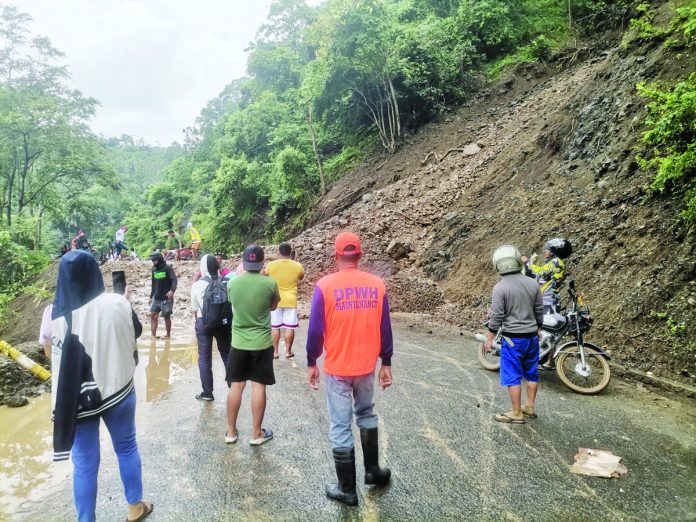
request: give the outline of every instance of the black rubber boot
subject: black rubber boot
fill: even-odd
[[[326,486],[326,496],[351,506],[355,506],[359,503],[356,491],[356,479],[355,456],[354,448],[341,448],[332,450],[334,458],[338,483]]]
[[[384,486],[390,481],[391,471],[387,468],[380,468],[378,458],[378,428],[361,429],[361,442],[363,451],[365,470],[365,484],[380,487]]]

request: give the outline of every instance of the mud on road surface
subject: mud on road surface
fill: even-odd
[[[270,387],[265,427],[273,429],[276,438],[259,448],[249,446],[250,416],[247,390],[239,421],[240,441],[233,445],[224,445],[226,388],[219,356],[215,360],[215,402],[204,404],[193,399],[200,387],[189,325],[177,317],[173,341],[141,342],[136,386],[139,399],[137,414],[138,440],[143,460],[145,496],[156,503],[151,520],[213,520],[238,519],[285,520],[352,520],[479,519],[688,520],[696,516],[693,486],[696,481],[696,409],[615,379],[603,395],[588,397],[572,394],[553,375],[543,374],[538,406],[539,418],[517,427],[493,422],[492,415],[508,408],[507,392],[498,385],[498,374],[484,371],[476,362],[475,346],[444,326],[422,325],[423,317],[396,314],[395,325],[394,385],[389,390],[376,392],[376,407],[380,417],[381,460],[393,471],[392,485],[381,491],[369,491],[362,483],[361,450],[357,449],[360,507],[348,508],[325,498],[324,484],[334,479],[323,380],[317,393],[305,384],[304,346],[306,323],[299,331],[294,360],[281,359],[275,362],[277,385]],[[22,491],[29,500],[14,499],[5,515],[12,520],[74,520],[68,464],[62,477],[35,481],[32,491]],[[100,520],[121,519],[126,512],[116,460],[104,433],[97,514]],[[623,457],[629,473],[617,480],[582,477],[568,472],[578,447],[606,448]],[[22,467],[8,455],[12,451],[27,461],[30,446],[43,445],[46,454],[51,441],[43,430],[14,432],[15,442],[0,437],[3,467],[0,476],[16,473],[9,484],[21,484],[30,478],[20,476]]]

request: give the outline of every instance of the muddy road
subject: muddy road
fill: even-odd
[[[139,401],[137,413],[138,439],[142,456],[146,497],[156,502],[151,520],[224,520],[233,519],[324,520],[469,519],[684,520],[696,517],[696,500],[692,490],[696,480],[696,408],[615,379],[603,395],[588,398],[568,392],[554,375],[543,375],[538,407],[539,418],[519,427],[494,423],[492,415],[508,407],[506,392],[497,384],[498,374],[486,372],[477,365],[475,345],[443,327],[437,329],[414,316],[400,315],[395,319],[394,387],[376,393],[382,462],[392,468],[393,483],[383,491],[368,491],[362,484],[362,464],[358,465],[359,508],[349,508],[324,498],[323,487],[335,477],[327,435],[328,422],[323,385],[318,393],[305,385],[304,328],[299,332],[295,359],[276,361],[277,385],[270,388],[265,426],[273,429],[276,438],[262,447],[249,447],[250,421],[248,390],[240,417],[240,442],[229,446],[224,445],[226,388],[219,356],[215,363],[215,403],[200,403],[193,398],[199,389],[196,355],[190,332],[176,327],[173,341],[142,342],[136,384]],[[0,501],[0,517],[12,520],[74,520],[69,464],[50,464],[50,426],[47,395],[21,410],[23,420],[8,424],[7,409],[0,409],[0,475],[5,483]],[[102,521],[123,518],[125,508],[118,469],[107,434],[103,436],[97,515]],[[629,471],[623,478],[614,480],[576,476],[568,471],[578,447],[606,448],[623,457]]]

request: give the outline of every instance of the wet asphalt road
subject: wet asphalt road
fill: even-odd
[[[145,498],[155,501],[155,511],[148,520],[437,520],[450,519],[525,520],[684,520],[696,518],[696,409],[615,379],[603,395],[584,398],[565,389],[555,375],[543,375],[538,404],[539,418],[519,427],[493,422],[492,414],[509,409],[506,391],[498,385],[498,375],[479,368],[475,354],[475,344],[445,331],[430,334],[407,315],[395,320],[394,386],[376,393],[376,408],[380,417],[381,461],[392,469],[393,483],[382,491],[369,491],[362,483],[362,456],[358,449],[358,487],[360,507],[350,508],[324,498],[324,483],[334,480],[323,381],[316,393],[305,382],[304,329],[297,335],[295,360],[276,361],[276,386],[270,387],[265,426],[274,429],[275,439],[256,449],[248,444],[250,432],[249,388],[245,395],[239,422],[240,442],[224,445],[226,388],[219,356],[215,360],[215,403],[200,403],[193,398],[200,388],[192,349],[174,350],[165,374],[144,370],[145,378],[165,380],[158,392],[138,381],[139,404],[137,414],[138,439],[143,461]],[[99,520],[118,520],[126,516],[122,488],[110,442],[103,442],[97,514]],[[603,448],[623,456],[629,473],[620,479],[612,480],[573,475],[568,471],[578,447]],[[64,481],[40,502],[25,503],[14,518],[33,520],[74,520],[70,481]],[[148,363],[148,349],[142,349],[141,366]]]

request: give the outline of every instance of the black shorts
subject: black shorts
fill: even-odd
[[[159,314],[160,313],[164,316],[168,316],[172,314],[173,310],[173,299],[169,300],[165,298],[166,299],[161,300],[153,299],[150,308],[150,312]]]
[[[226,380],[228,385],[233,382],[244,382],[248,380],[262,384],[269,385],[275,384],[275,380],[273,364],[273,346],[262,350],[242,350],[232,347],[229,354],[226,372]]]

